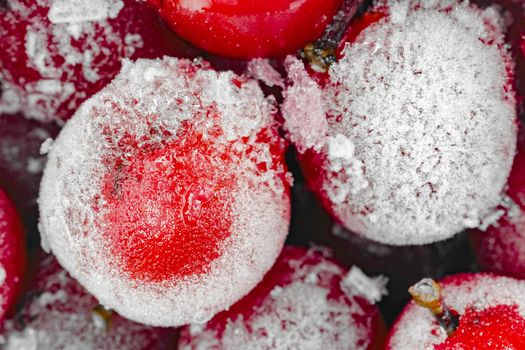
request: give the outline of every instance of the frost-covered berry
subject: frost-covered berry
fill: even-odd
[[[125,62],[121,73],[106,88],[86,102],[66,125],[51,148],[41,187],[39,199],[43,245],[55,254],[62,266],[102,303],[128,318],[148,324],[172,326],[208,320],[216,313],[227,308],[247,293],[259,282],[278,256],[287,233],[290,218],[289,179],[284,159],[284,143],[277,132],[273,114],[275,110],[273,100],[265,98],[256,81],[237,76],[230,72],[218,73],[202,61],[179,60],[167,57],[161,60],[139,60],[135,63]]]
[[[22,279],[25,272],[26,262],[26,252],[25,241],[21,222],[17,212],[3,190],[0,188],[0,322],[2,322],[17,300],[20,296],[22,289]]]
[[[51,255],[42,256],[37,270],[35,283],[27,295],[21,308],[16,317],[7,320],[4,326],[2,342],[2,349],[9,350],[51,349],[62,350],[68,349],[83,350],[157,350],[174,348],[176,335],[174,329],[164,328],[155,328],[136,323],[125,319],[113,312],[104,308],[73,279],[63,270]]]
[[[425,305],[439,314],[439,308],[444,311],[443,304],[449,312],[447,316],[441,315],[436,315],[413,301],[408,304],[392,328],[387,347],[388,350],[407,349],[425,349],[446,350],[459,349],[498,350],[511,349],[516,350],[525,348],[525,286],[525,282],[506,277],[487,274],[460,274],[447,277],[440,283],[441,295],[438,308],[435,304]],[[422,293],[425,302],[435,298],[435,290],[429,289],[430,285],[422,281],[417,285],[418,293]],[[440,323],[448,320],[453,320],[454,326],[450,328],[448,333]]]
[[[501,213],[501,217],[492,225],[485,230],[477,230],[472,233],[475,251],[479,262],[483,270],[511,276],[518,278],[525,278],[525,147],[516,155],[511,173],[509,177],[507,192],[509,196],[500,209]]]
[[[185,54],[184,49],[158,20],[154,11],[138,1],[132,0],[4,0],[0,6],[0,79],[0,114],[22,112],[25,116],[44,121],[68,119],[83,101],[98,91],[114,78],[119,72],[123,58],[154,58],[166,55],[176,56]]]
[[[344,49],[340,60],[331,66],[325,79],[312,78],[297,59],[289,58],[287,64],[292,85],[287,89],[283,106],[285,126],[298,150],[303,169],[309,183],[335,218],[347,228],[372,240],[394,245],[421,244],[443,240],[466,228],[479,226],[499,203],[514,157],[516,137],[516,101],[513,89],[512,63],[505,48],[500,15],[492,8],[481,10],[465,1],[386,1],[378,3],[373,11],[382,15],[373,19]]]
[[[279,259],[260,284],[249,294],[228,310],[217,315],[205,325],[196,324],[185,327],[182,331],[178,349],[267,349],[374,349],[380,346],[382,335],[382,324],[377,307],[370,303],[361,293],[367,294],[367,287],[371,289],[366,297],[374,297],[373,293],[378,293],[376,281],[370,280],[357,269],[348,271],[318,252],[299,248],[285,247]],[[362,277],[367,283],[360,284]]]
[[[290,53],[300,48],[319,37],[341,5],[342,0],[277,0],[269,1],[251,0],[245,1],[203,0],[147,0],[174,31],[183,38],[209,52],[228,57],[245,59],[259,57],[277,56]]]

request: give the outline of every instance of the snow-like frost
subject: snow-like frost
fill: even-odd
[[[515,155],[516,131],[516,102],[509,75],[513,68],[502,33],[503,20],[493,8],[481,10],[466,2],[452,1],[383,1],[377,4],[377,11],[386,12],[384,18],[366,28],[353,43],[347,43],[343,57],[329,69],[329,82],[323,88],[310,79],[300,61],[289,59],[289,71],[293,84],[285,94],[283,112],[286,127],[299,152],[312,149],[323,155],[322,171],[313,182],[330,204],[333,214],[349,229],[379,242],[398,245],[430,243],[448,238],[464,229],[481,226],[494,216],[493,211],[498,205]],[[328,123],[327,127],[306,128],[307,122]]]
[[[270,280],[275,284],[271,291],[247,313],[231,316],[217,327],[194,324],[189,326],[183,331],[179,346],[181,350],[190,349],[254,349],[316,349],[327,348],[336,350],[348,349],[363,350],[368,349],[373,332],[373,319],[376,314],[373,307],[364,308],[355,298],[361,293],[352,290],[348,295],[334,296],[334,281],[342,281],[346,273],[344,269],[311,250],[300,256],[288,255],[294,248],[286,247],[279,259],[287,262],[287,267],[280,270],[270,272]],[[262,282],[262,288],[269,282]],[[283,267],[279,261],[276,266]],[[348,284],[346,289],[353,289]]]
[[[126,61],[120,74],[106,88],[83,104],[53,143],[42,182],[39,201],[41,217],[40,225],[43,245],[55,254],[62,266],[104,305],[133,320],[154,325],[175,326],[191,322],[206,321],[219,311],[226,309],[256,285],[278,256],[288,230],[290,205],[286,186],[284,165],[275,166],[269,143],[257,141],[260,131],[273,126],[272,105],[264,96],[256,81],[244,80],[230,72],[218,73],[201,61],[194,62],[167,57],[161,60],[139,60],[134,63]],[[114,230],[102,219],[113,210],[101,194],[104,177],[117,160],[125,166],[132,164],[138,149],[156,148],[178,141],[183,125],[191,125],[198,130],[203,142],[211,142],[216,149],[228,149],[233,160],[226,163],[212,157],[202,160],[210,163],[212,173],[237,174],[237,181],[228,194],[230,211],[222,218],[210,218],[207,222],[231,220],[229,236],[220,244],[219,254],[202,273],[170,278],[160,281],[147,281],[134,278],[120,270],[118,258],[111,253],[103,233]],[[159,212],[164,212],[162,199],[171,197],[160,192],[152,195],[142,209],[145,224]],[[162,164],[168,173],[173,170],[169,158],[159,157],[153,164]],[[199,200],[188,203],[190,210],[198,210]],[[144,232],[145,237],[162,236],[163,232]],[[178,223],[170,220],[166,229],[171,231]],[[189,173],[200,164],[186,164]],[[129,144],[130,136],[138,143],[134,146]]]
[[[5,322],[2,339],[0,345],[5,350],[38,350],[42,349],[71,350],[113,350],[117,349],[128,350],[160,349],[173,342],[174,333],[164,329],[153,328],[126,320],[115,314],[109,316],[111,321],[107,320],[96,323],[97,314],[95,310],[98,305],[97,300],[80,287],[58,264],[52,256],[45,256],[39,263],[37,280],[24,302],[22,310],[18,314],[19,319],[10,319]]]

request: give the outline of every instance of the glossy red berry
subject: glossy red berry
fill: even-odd
[[[20,218],[14,207],[2,189],[0,189],[0,240],[1,244],[0,249],[0,322],[3,322],[8,312],[12,311],[13,306],[20,296],[22,291],[22,280],[25,272],[26,264],[26,251],[24,235]]]
[[[208,52],[227,57],[244,59],[258,57],[280,56],[297,50],[319,37],[341,5],[342,0],[289,0],[267,1],[252,0],[244,1],[208,0],[147,0],[157,10],[167,23],[178,35]]]
[[[82,102],[98,91],[114,78],[120,70],[123,59],[128,59],[194,55],[196,50],[192,51],[172,34],[158,19],[155,12],[139,1],[127,0],[86,2],[53,0],[45,1],[21,0],[7,0],[4,7],[0,9],[0,72],[0,113],[21,113],[28,117],[44,121],[69,119]]]
[[[447,277],[440,283],[442,290],[442,302],[455,314],[459,317],[459,326],[449,334],[440,325],[433,314],[428,310],[412,301],[406,307],[392,328],[387,346],[388,350],[407,349],[433,349],[440,350],[467,349],[486,350],[521,349],[525,347],[525,336],[523,332],[525,325],[525,316],[524,312],[525,300],[525,282],[510,278],[487,274],[460,274]]]
[[[217,315],[206,324],[186,326],[182,331],[178,349],[205,349],[218,348],[226,350],[242,348],[259,349],[317,349],[323,347],[334,349],[380,349],[384,329],[377,307],[367,300],[366,290],[358,290],[351,282],[350,273],[332,260],[323,256],[320,252],[290,247],[285,247],[279,258],[260,284],[245,297],[229,309]]]
[[[179,60],[167,57],[161,60],[142,60],[126,64],[117,78],[98,94],[84,104],[66,125],[51,148],[41,187],[40,203],[42,243],[55,254],[62,265],[102,302],[127,317],[147,324],[173,326],[205,320],[234,303],[258,283],[277,257],[283,245],[290,219],[289,179],[284,158],[285,146],[276,129],[273,101],[265,97],[257,82],[229,72],[219,73],[202,61]]]
[[[6,322],[3,331],[4,340],[3,344],[6,349],[85,349],[112,350],[116,349],[135,350],[148,350],[169,349],[175,347],[176,330],[168,328],[155,328],[136,323],[125,319],[116,313],[102,307],[94,297],[88,293],[72,278],[60,266],[54,258],[49,255],[39,254],[36,280],[27,295],[17,315]]]

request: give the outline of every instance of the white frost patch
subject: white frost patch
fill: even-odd
[[[51,4],[48,15],[49,20],[54,24],[63,23],[73,23],[105,20],[109,18],[116,18],[121,9],[125,6],[122,0],[91,0],[87,1],[83,0],[51,0]]]
[[[274,69],[271,65],[269,59],[257,58],[250,61],[247,67],[247,71],[250,76],[256,79],[260,80],[267,85],[271,87],[276,86],[284,88],[284,81],[282,77],[279,72]]]
[[[0,285],[1,285],[5,282],[7,275],[4,267],[0,265]]]
[[[328,128],[328,123],[326,119],[326,109],[325,102],[322,97],[323,93],[320,87],[309,77],[300,61],[294,58],[288,57],[286,61],[289,79],[293,82],[293,86],[287,89],[284,93],[285,99],[281,107],[285,121],[284,127],[289,132],[289,137],[296,147],[301,154],[310,148],[319,151],[326,143]]]
[[[368,277],[358,266],[353,266],[341,282],[341,289],[351,296],[360,296],[366,299],[369,303],[374,304],[380,302],[384,296],[388,296],[388,291],[386,287],[388,283],[389,279],[382,275],[372,277]]]
[[[180,3],[180,7],[187,10],[187,11],[194,12],[202,11],[202,10],[210,7],[212,2],[211,0],[181,0]]]

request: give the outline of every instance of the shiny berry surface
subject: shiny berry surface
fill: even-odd
[[[167,23],[178,35],[208,52],[227,57],[247,59],[247,58],[277,56],[293,52],[319,37],[326,26],[341,5],[342,0],[287,0],[269,1],[247,0],[242,1],[210,0],[189,1],[185,0],[148,0],[149,4],[154,6]]]
[[[514,349],[516,350],[525,348],[525,337],[522,332],[525,328],[525,319],[517,310],[517,306],[499,305],[483,310],[479,311],[474,308],[467,309],[461,318],[460,325],[454,334],[447,338],[445,342],[435,346],[435,350],[471,349],[482,350],[503,350]]]

